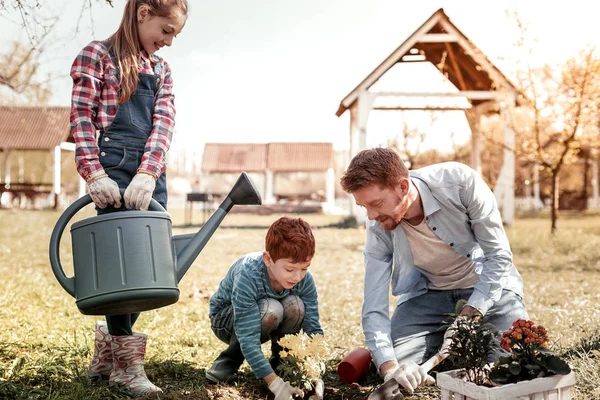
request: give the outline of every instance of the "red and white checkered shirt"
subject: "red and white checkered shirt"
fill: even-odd
[[[91,176],[96,176],[104,172],[98,157],[99,152],[96,140],[96,131],[107,129],[116,116],[119,100],[119,75],[114,73],[117,69],[110,57],[105,42],[93,41],[82,50],[72,64],[71,75],[73,82],[71,116],[71,129],[76,145],[75,157],[77,170],[86,182]],[[155,97],[152,131],[146,143],[139,170],[152,174],[157,178],[166,168],[166,154],[171,144],[175,121],[174,96],[172,92],[173,83],[169,66],[163,59],[155,55],[149,57],[143,51],[138,60],[140,73],[154,74],[154,64],[158,63],[162,65],[157,95]]]

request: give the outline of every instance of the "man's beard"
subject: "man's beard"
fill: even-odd
[[[395,219],[390,216],[386,216],[384,219],[380,219],[376,220],[384,227],[384,229],[391,231],[395,229],[399,224]]]

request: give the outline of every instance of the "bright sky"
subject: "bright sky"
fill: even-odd
[[[504,9],[517,7],[523,18],[531,23],[531,36],[539,39],[538,54],[542,62],[560,61],[587,44],[600,43],[597,21],[600,9],[600,2],[585,0],[571,0],[567,2],[551,2],[539,0],[422,0],[413,2],[394,0],[191,0],[188,23],[171,47],[159,52],[171,64],[175,85],[177,113],[176,128],[176,147],[198,149],[207,142],[328,141],[339,149],[349,147],[349,112],[338,118],[335,113],[341,100],[430,16],[439,8],[443,8],[452,21],[494,62],[510,76],[511,64],[499,59],[513,55],[512,43],[517,36],[513,26],[506,18]],[[71,82],[68,74],[71,63],[81,48],[93,39],[104,39],[117,29],[125,1],[114,0],[115,8],[93,1],[93,22],[86,16],[74,38],[72,32],[80,10],[81,0],[45,0],[44,4],[54,4],[54,10],[64,9],[58,31],[69,40],[55,46],[44,70],[62,74],[53,83],[52,105],[70,105]],[[427,146],[448,146],[449,131],[455,131],[459,139],[467,140],[469,132],[461,113],[448,113],[438,120]],[[369,121],[369,145],[380,144],[400,131],[400,120],[389,112],[372,112]],[[392,88],[432,92],[440,80],[436,75],[412,69],[396,75],[400,86]],[[2,40],[17,38],[17,27],[2,22]]]

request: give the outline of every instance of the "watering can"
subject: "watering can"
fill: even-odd
[[[72,217],[82,208],[93,201],[89,195],[83,196],[71,204],[59,218],[51,236],[49,249],[50,261],[54,275],[64,290],[74,297],[81,313],[87,315],[116,315],[151,310],[178,302],[179,292],[177,285],[232,207],[236,205],[261,205],[261,197],[248,175],[243,171],[232,189],[217,209],[197,233],[173,236],[171,220],[165,209],[152,198],[149,211],[133,210],[109,213],[88,218],[74,223],[71,228],[74,273],[74,277],[67,277],[60,262],[59,247],[63,231]]]

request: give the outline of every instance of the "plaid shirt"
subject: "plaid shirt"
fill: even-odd
[[[107,129],[116,116],[119,100],[119,75],[114,72],[118,70],[108,54],[108,50],[104,42],[94,41],[83,49],[72,64],[71,75],[73,82],[71,116],[71,129],[76,145],[75,158],[78,172],[86,182],[91,177],[104,173],[98,157],[99,150],[96,140],[96,131]],[[171,143],[175,120],[174,96],[172,90],[171,70],[166,62],[156,55],[149,57],[143,51],[138,61],[140,73],[154,74],[153,64],[161,63],[160,81],[155,99],[153,119],[153,127],[145,146],[145,150],[138,171],[144,171],[158,178],[166,168],[166,155]]]

